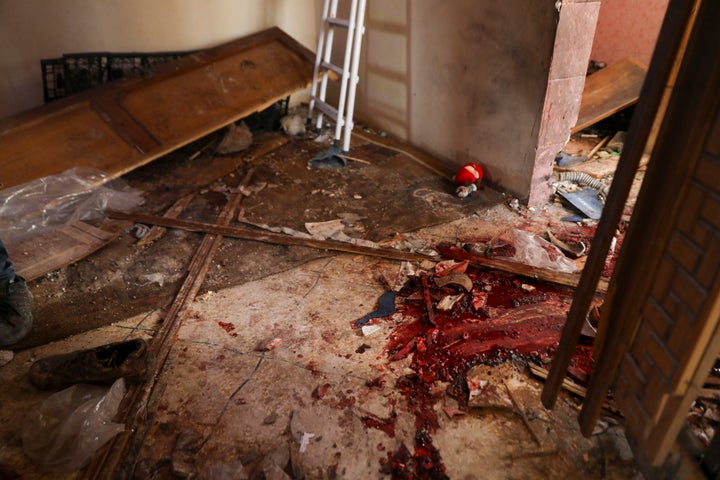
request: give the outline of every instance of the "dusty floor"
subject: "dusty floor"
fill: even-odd
[[[374,258],[225,239],[216,256],[200,295],[181,318],[167,357],[131,442],[133,449],[117,466],[117,478],[282,478],[281,470],[295,478],[407,478],[408,469],[425,478],[640,478],[618,420],[607,416],[590,439],[580,436],[577,425],[578,399],[563,393],[554,411],[544,410],[539,401],[542,384],[529,375],[524,356],[509,355],[506,362],[488,364],[486,373],[508,392],[512,404],[485,408],[465,406],[453,393],[453,382],[437,380],[408,384],[418,373],[410,355],[393,360],[387,350],[396,329],[409,321],[407,316],[395,315],[377,322],[381,329],[365,337],[350,323],[372,310],[385,288],[377,277],[399,275],[401,263]],[[49,394],[30,385],[26,372],[34,360],[50,354],[76,350],[131,337],[151,337],[161,326],[166,306],[174,296],[202,235],[173,231],[151,246],[138,249],[129,233],[91,257],[31,285],[40,306],[37,330],[9,364],[0,369],[0,465],[26,478],[60,478],[57,473],[42,473],[23,455],[21,434],[26,413],[37,409]],[[350,165],[342,171],[310,172],[304,167],[308,154],[294,142],[255,165],[254,183],[266,183],[265,189],[242,200],[245,216],[255,221],[300,229],[305,221],[329,220],[345,212],[358,214],[365,237],[380,242],[399,232],[428,243],[493,238],[513,225],[542,230],[558,218],[553,206],[521,215],[507,208],[501,194],[488,189],[464,204],[452,194],[452,185],[403,156],[368,145],[364,151],[378,166]],[[238,169],[201,193],[188,212],[189,218],[216,218],[226,190],[235,188],[248,169],[240,160]],[[156,184],[168,175],[161,162],[127,181],[137,186]],[[150,205],[158,213],[188,189],[167,186],[167,198]],[[140,281],[141,276],[161,272],[168,280],[162,285]],[[69,316],[83,317],[77,325],[64,328]],[[83,474],[70,472],[65,478],[79,478]]]

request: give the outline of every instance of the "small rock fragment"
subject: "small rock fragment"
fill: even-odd
[[[263,340],[258,343],[255,348],[255,351],[262,352],[270,351],[276,348],[282,343],[282,339],[277,337],[269,340]]]
[[[244,150],[250,146],[253,140],[251,131],[243,121],[238,125],[234,124],[230,124],[227,129],[225,135],[216,149],[217,154],[229,154],[238,152]]]
[[[9,363],[14,357],[14,352],[11,350],[0,350],[0,367],[1,367]]]
[[[371,334],[376,332],[381,329],[381,326],[377,325],[366,325],[362,327],[362,332],[364,336],[366,336],[371,335]]]
[[[503,383],[497,384],[495,380],[489,372],[488,367],[483,365],[478,365],[469,370],[466,377],[469,392],[468,401],[468,406],[482,408],[496,408],[513,409],[514,407],[512,399]]]
[[[301,135],[305,133],[305,118],[299,115],[295,114],[290,114],[292,115],[287,115],[281,119],[281,126],[284,132],[288,135],[294,136]]]

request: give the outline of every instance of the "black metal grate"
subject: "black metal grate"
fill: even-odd
[[[147,53],[82,53],[66,54],[59,58],[41,60],[44,95],[45,103],[101,85],[110,81],[141,75],[149,75],[150,70],[153,66],[177,59],[195,52],[191,51],[179,52]]]

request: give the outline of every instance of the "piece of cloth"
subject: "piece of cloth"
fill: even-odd
[[[18,342],[26,336],[31,329],[33,324],[32,313],[32,296],[23,278],[17,275],[14,266],[4,245],[0,239],[0,348],[8,347]]]
[[[372,318],[380,318],[391,315],[395,312],[395,304],[396,292],[392,291],[388,291],[383,294],[378,301],[376,310],[360,318],[354,322],[354,327],[359,328],[368,323]]]
[[[13,262],[10,260],[9,255],[1,239],[0,242],[0,280],[13,280],[16,274]]]

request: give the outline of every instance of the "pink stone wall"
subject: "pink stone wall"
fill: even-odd
[[[564,146],[569,138],[571,128],[576,123],[592,45],[593,34],[597,21],[601,4],[599,0],[565,0],[560,11],[542,116],[528,201],[528,205],[537,205],[548,201],[552,195],[553,168],[555,156]]]
[[[669,0],[602,0],[591,55],[591,59],[611,64],[627,56],[632,56],[645,64],[649,64]]]

